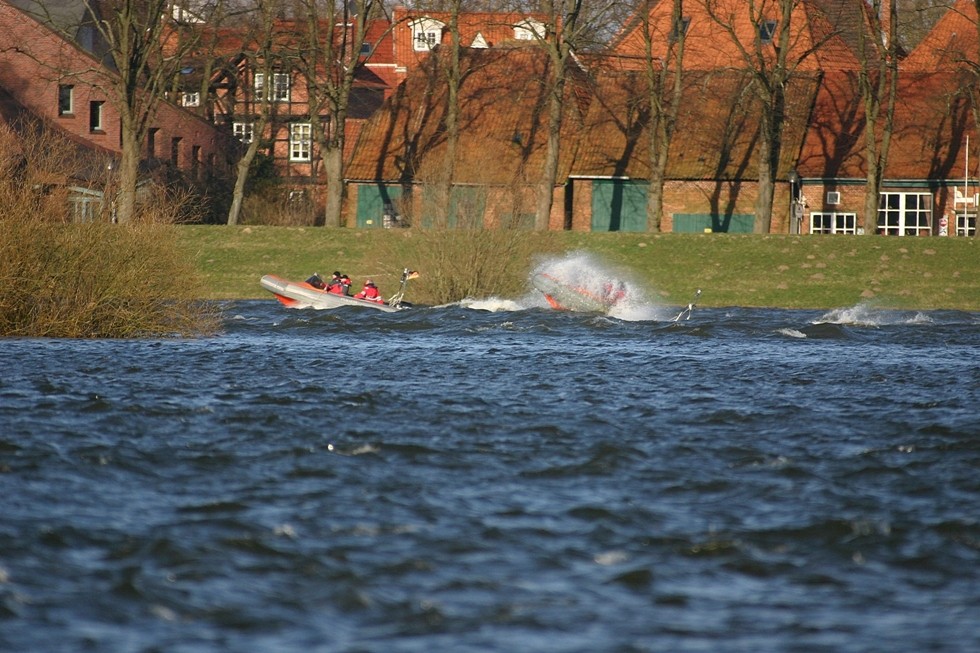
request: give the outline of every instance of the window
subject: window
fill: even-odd
[[[691,21],[691,16],[684,16],[679,18],[672,31],[669,39],[673,42],[678,41],[684,34],[685,36]]]
[[[200,92],[184,92],[182,95],[182,106],[187,107],[196,107],[200,106]]]
[[[180,149],[181,137],[173,137],[171,140],[171,164],[175,167],[179,167],[180,153]]]
[[[932,213],[932,195],[928,193],[880,193],[877,225],[879,234],[903,236],[930,235],[931,231]]]
[[[273,87],[271,100],[280,101],[289,101],[290,97],[290,90],[291,84],[290,75],[287,73],[275,73],[273,76]]]
[[[776,30],[777,22],[773,20],[764,20],[759,23],[759,37],[762,44],[767,44],[772,43]]]
[[[103,101],[90,101],[89,122],[90,132],[103,132]]]
[[[421,31],[416,34],[414,41],[414,49],[417,51],[422,51],[429,50],[435,46],[437,42],[437,36],[435,32],[421,32]]]
[[[956,236],[967,236],[972,237],[976,235],[977,217],[976,212],[969,212],[965,214],[960,213],[956,215]]]
[[[546,32],[544,24],[539,21],[531,19],[526,19],[514,27],[514,38],[517,40],[528,40],[543,39]]]
[[[148,158],[152,159],[156,157],[156,138],[159,128],[149,128],[147,135],[147,154]]]
[[[857,222],[855,213],[823,212],[811,212],[811,216],[810,234],[857,234],[856,226]]]
[[[236,122],[233,125],[233,134],[242,143],[247,144],[252,142],[254,134],[254,123]]]
[[[201,146],[197,145],[192,146],[191,167],[191,177],[197,180],[200,170],[200,164]]]
[[[59,85],[58,106],[58,115],[69,115],[73,114],[73,86],[69,85]]]
[[[369,56],[372,52],[373,49],[372,44],[366,42],[361,44],[360,51],[360,56]]]
[[[289,73],[274,73],[272,76],[272,88],[266,91],[265,77],[265,73],[256,73],[254,79],[254,88],[256,97],[262,97],[262,93],[269,92],[268,99],[276,101],[289,101],[290,97],[290,92],[291,82]]]
[[[310,123],[293,123],[290,129],[290,161],[309,161],[311,158],[311,127]]]

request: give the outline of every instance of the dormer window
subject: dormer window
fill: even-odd
[[[429,18],[423,18],[411,22],[413,49],[416,51],[428,51],[440,44],[442,32],[444,25],[442,22]]]
[[[670,36],[670,40],[673,42],[679,41],[686,33],[691,21],[691,16],[683,16],[677,20]]]
[[[517,40],[528,40],[543,39],[546,33],[544,24],[539,21],[527,19],[514,26],[514,38]]]
[[[759,23],[759,32],[760,42],[763,44],[768,44],[772,43],[776,31],[777,23],[775,20],[764,20]]]

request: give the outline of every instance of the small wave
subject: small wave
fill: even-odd
[[[814,321],[813,324],[825,323],[878,328],[882,326],[897,325],[926,325],[934,323],[934,319],[922,312],[916,312],[912,313],[879,308],[867,303],[860,303],[852,307],[833,309]]]
[[[804,339],[808,337],[806,333],[803,332],[796,329],[788,328],[777,329],[777,332],[779,334],[794,338],[799,338]]]
[[[482,299],[467,298],[458,303],[460,307],[471,309],[492,312],[509,312],[525,310],[536,307],[529,304],[529,302],[521,300],[512,300],[496,297],[491,297]]]

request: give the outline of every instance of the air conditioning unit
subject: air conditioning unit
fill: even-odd
[[[841,203],[840,192],[836,191],[831,191],[826,193],[826,205],[838,205]]]

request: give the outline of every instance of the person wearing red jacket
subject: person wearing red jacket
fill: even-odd
[[[355,298],[382,303],[384,302],[377,287],[372,280],[368,279],[361,291],[354,295]]]

